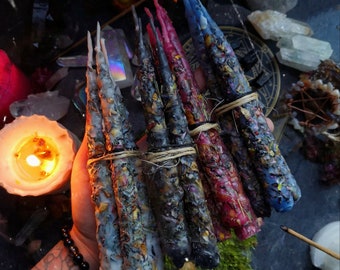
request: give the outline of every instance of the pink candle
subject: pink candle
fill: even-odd
[[[31,92],[31,84],[29,78],[16,66],[11,61],[5,51],[0,49],[0,129],[3,127],[4,123],[9,122],[13,119],[9,111],[9,105],[13,102],[17,100],[26,98]]]

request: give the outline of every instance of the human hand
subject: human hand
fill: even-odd
[[[91,199],[91,192],[90,180],[87,168],[88,153],[87,148],[87,141],[85,136],[74,160],[71,178],[71,201],[73,225],[70,234],[76,245],[86,261],[90,264],[90,269],[98,269],[98,260],[99,262],[98,247],[96,237],[96,224],[94,212],[94,206]]]
[[[70,236],[74,242],[74,245],[78,248],[78,252],[82,255],[84,260],[89,263],[90,269],[98,269],[99,265],[99,261],[98,248],[96,238],[96,223],[94,213],[94,207],[91,200],[91,193],[90,178],[87,169],[88,152],[87,151],[87,142],[85,138],[80,147],[74,160],[71,178],[71,198],[72,210],[73,226],[70,232]],[[70,251],[64,247],[63,241],[59,241],[31,270],[68,269],[73,269],[74,263],[69,253]]]

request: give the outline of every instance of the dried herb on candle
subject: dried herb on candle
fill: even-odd
[[[240,103],[240,98],[249,97],[252,91],[234,52],[230,45],[225,38],[223,33],[212,19],[204,7],[199,0],[185,0],[185,5],[187,10],[192,10],[191,14],[196,18],[193,20],[188,18],[189,23],[198,23],[203,34],[206,48],[208,50],[208,54],[218,76],[223,84],[224,89],[222,93],[225,103],[228,104],[237,100],[239,104],[231,110],[238,129],[245,141],[249,152],[254,161],[257,172],[263,182],[265,188],[267,199],[272,207],[279,212],[289,211],[293,207],[295,202],[300,198],[301,192],[285,160],[281,154],[278,146],[273,135],[269,129],[264,115],[261,108],[262,106],[258,100],[251,100]],[[223,109],[219,111],[223,116]]]
[[[97,241],[98,241],[100,265],[103,269],[120,269],[122,263],[119,236],[119,230],[117,221],[117,213],[111,177],[111,172],[108,166],[108,161],[100,158],[106,153],[105,144],[105,138],[102,130],[103,120],[98,93],[98,88],[96,78],[96,71],[93,67],[93,51],[90,33],[88,33],[88,61],[86,75],[87,84],[86,87],[87,98],[86,111],[86,132],[88,148],[89,162],[87,166],[89,173],[92,190],[92,199],[94,203],[97,229]]]
[[[188,124],[192,126],[196,126],[209,121],[209,117],[205,107],[204,100],[200,92],[196,81],[191,71],[190,65],[186,59],[183,48],[177,35],[176,31],[172,25],[172,21],[168,16],[165,9],[159,5],[158,1],[155,0],[156,11],[158,20],[161,26],[164,50],[166,54],[168,61],[177,83],[179,93],[182,100]]]
[[[169,22],[166,28],[163,30],[163,23],[167,23],[166,18],[160,16],[159,20],[162,26],[162,34],[164,47],[172,70],[175,76],[179,94],[183,103],[183,106],[189,127],[194,128],[198,126],[203,125],[209,120],[205,109],[203,98],[198,92],[198,87],[196,82],[194,79],[189,66],[185,65],[187,64],[186,60],[180,50],[180,43],[176,35],[172,35],[174,30]],[[215,204],[212,193],[210,192],[210,188],[206,178],[202,176],[202,184],[205,186],[204,191],[208,206],[211,216],[216,237],[220,241],[227,239],[230,234],[229,229],[222,225],[220,219],[220,215],[217,210]],[[196,147],[200,142],[200,135],[196,133],[193,137]],[[214,127],[211,132],[219,132]],[[201,164],[200,168],[204,168]],[[198,155],[201,153],[198,150]],[[166,38],[168,34],[170,37]],[[170,39],[172,43],[169,43]]]
[[[221,101],[220,84],[219,79],[216,75],[212,67],[205,45],[203,33],[200,28],[199,23],[197,22],[192,10],[189,2],[184,1],[185,11],[185,15],[187,19],[192,42],[200,67],[203,71],[204,75],[205,83],[204,95],[214,100],[215,104]]]
[[[169,132],[170,143],[178,148],[179,155],[177,167],[180,177],[180,183],[184,190],[184,201],[185,217],[187,221],[191,248],[191,260],[195,262],[195,265],[205,268],[213,268],[217,266],[219,262],[219,255],[217,247],[217,241],[215,236],[212,222],[206,202],[202,183],[201,176],[197,162],[197,155],[189,132],[187,119],[184,112],[183,105],[179,96],[177,87],[162,45],[154,25],[151,13],[147,10],[150,17],[151,28],[148,32],[151,40],[156,42],[152,45],[155,51],[154,55],[157,57],[159,75],[162,81],[161,94],[164,107],[165,118]],[[179,153],[189,147],[188,153]]]
[[[97,31],[96,58],[97,74],[97,80],[99,87],[99,93],[104,125],[104,134],[106,138],[106,149],[112,175],[113,187],[116,202],[119,226],[120,244],[123,262],[122,269],[152,269],[152,265],[147,255],[146,240],[146,233],[143,227],[142,216],[138,196],[138,191],[137,185],[139,175],[137,164],[139,153],[133,150],[136,148],[132,136],[131,128],[128,122],[128,113],[123,103],[119,88],[113,79],[110,73],[104,40],[100,39],[100,28],[98,24]]]
[[[139,61],[139,67],[137,73],[137,77],[140,83],[140,91],[145,117],[147,129],[148,152],[146,157],[150,160],[145,162],[145,173],[149,195],[155,215],[161,243],[164,253],[171,258],[176,267],[181,267],[189,257],[190,251],[187,229],[184,216],[183,199],[184,192],[179,183],[178,173],[175,160],[170,158],[162,162],[163,157],[167,157],[170,152],[164,152],[170,150],[168,133],[163,110],[163,104],[161,100],[156,78],[156,74],[152,59],[150,50],[145,46],[142,33],[140,20],[136,19],[136,34],[138,38],[137,53]]]
[[[207,204],[210,214],[216,239],[220,242],[224,241],[230,238],[231,234],[231,228],[222,223],[220,212],[219,210],[216,206],[216,204],[212,190],[207,180],[206,181],[206,177],[202,177],[202,183],[204,192],[206,199]],[[199,163],[201,169],[204,166]],[[223,260],[222,256],[220,256],[222,260],[220,261],[224,261]],[[204,174],[203,171],[202,174]]]
[[[145,219],[144,226],[147,231],[147,245],[149,257],[152,259],[154,268],[157,269],[163,269],[164,265],[164,257],[161,248],[160,243],[160,239],[155,218],[150,202],[148,194],[147,180],[141,169],[141,180],[139,185],[140,195],[140,199],[143,200],[141,205],[144,205],[143,210],[143,216],[144,214],[143,221]],[[141,30],[140,29],[140,25],[134,5],[132,8],[133,17],[135,22],[136,40],[137,45],[140,37],[141,38],[138,34]]]
[[[234,123],[231,113],[224,113],[222,117],[219,118],[219,123],[222,129],[221,137],[223,138],[225,144],[234,158],[245,191],[255,213],[259,217],[263,217],[270,216],[271,210],[269,205],[264,196],[264,190],[255,172],[254,166],[243,139],[239,134],[237,128]],[[205,47],[203,32],[200,30],[199,25],[196,21],[195,17],[191,14],[192,10],[188,8],[186,12],[189,19],[193,21],[189,25],[193,42],[196,52],[200,52],[197,55],[200,63],[207,79],[207,86],[211,95],[211,99],[214,100],[214,106],[218,106],[223,100],[219,79],[215,74]]]
[[[199,130],[193,137],[197,147],[202,166],[212,189],[212,193],[220,211],[222,221],[227,228],[232,227],[241,230],[246,227],[249,233],[241,236],[245,238],[252,236],[259,230],[256,219],[248,199],[244,193],[240,179],[231,156],[219,135],[215,125],[207,124],[209,119],[204,105],[198,96],[198,87],[191,72],[190,67],[187,61],[174,28],[172,27],[171,21],[164,10],[163,12],[160,6],[156,4],[159,20],[162,27],[163,43],[171,66],[176,78],[178,89],[182,99],[189,124]]]

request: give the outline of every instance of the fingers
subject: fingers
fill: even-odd
[[[76,156],[74,160],[72,173],[77,173],[78,171],[82,171],[87,170],[86,165],[88,158],[87,141],[85,136],[77,152]],[[73,180],[73,177],[72,178]]]
[[[194,76],[200,90],[201,90],[205,89],[206,85],[206,81],[205,78],[204,73],[201,67],[198,67],[194,72]]]
[[[71,193],[72,213],[74,222],[76,226],[80,229],[85,228],[92,227],[93,225],[92,216],[94,212],[93,205],[91,199],[91,192],[90,179],[87,168],[88,153],[87,148],[87,142],[85,138],[81,144],[74,161],[73,166],[71,177]]]
[[[274,130],[274,124],[270,118],[266,118],[267,124],[269,128],[273,133]]]

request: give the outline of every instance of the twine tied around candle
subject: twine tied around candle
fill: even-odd
[[[115,160],[123,158],[133,157],[137,157],[140,156],[140,152],[135,150],[124,150],[122,151],[109,153],[102,156],[96,158],[92,158],[88,160],[87,165],[89,165],[95,162],[97,162],[103,160]]]
[[[233,109],[249,102],[253,100],[258,100],[258,93],[254,92],[250,93],[237,99],[236,100],[226,104],[224,104],[219,107],[215,110],[216,116],[219,117],[225,113]]]
[[[215,129],[219,130],[220,128],[218,124],[216,123],[204,123],[195,128],[189,131],[190,136],[193,137],[201,133],[202,132],[207,131],[211,129]]]
[[[148,152],[145,154],[146,160],[143,160],[147,162],[156,164],[162,162],[178,158],[184,156],[191,155],[195,155],[197,150],[193,147],[189,146],[184,146],[186,147],[176,147],[176,148],[158,152]]]

